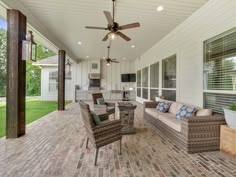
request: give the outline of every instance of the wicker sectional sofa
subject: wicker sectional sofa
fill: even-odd
[[[198,108],[197,112],[194,116],[186,118],[179,120],[175,119],[175,113],[180,105],[184,105],[179,103],[174,102],[172,103],[174,108],[170,109],[168,113],[162,113],[157,111],[156,108],[159,102],[144,102],[144,119],[151,123],[172,140],[180,149],[184,150],[189,153],[194,153],[198,152],[211,151],[219,150],[220,144],[220,125],[226,124],[225,120],[223,115],[216,114],[212,115],[202,116],[202,111],[208,111],[206,110]]]

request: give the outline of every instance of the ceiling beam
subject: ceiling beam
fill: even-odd
[[[20,1],[16,0],[1,0],[3,4],[1,4],[7,8],[16,9],[22,12],[27,18],[27,23],[44,37],[57,47],[59,49],[65,50],[69,58],[70,58],[76,62],[80,61],[79,60],[63,43],[56,38],[54,34],[47,29],[44,25],[42,25],[38,19],[32,15],[32,13],[26,8],[24,6]]]

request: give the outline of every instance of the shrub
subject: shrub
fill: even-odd
[[[229,109],[230,107],[230,110],[236,111],[236,103],[235,102],[234,104],[230,105]]]

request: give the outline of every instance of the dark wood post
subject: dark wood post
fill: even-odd
[[[59,50],[58,55],[58,110],[63,111],[61,110],[65,110],[65,62],[66,52],[63,50]]]
[[[26,30],[26,18],[20,11],[16,10],[7,10],[7,103],[6,110],[7,108],[6,115],[7,119],[6,124],[6,138],[16,138],[20,136],[25,134],[25,103],[26,83],[25,85],[26,79],[26,62],[22,60],[22,40],[25,40]]]

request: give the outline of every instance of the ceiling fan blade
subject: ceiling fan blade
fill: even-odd
[[[124,39],[124,40],[129,41],[131,40],[129,37],[124,34],[120,32],[115,33]]]
[[[115,63],[119,63],[119,61],[116,61],[112,60],[111,62]]]
[[[107,30],[107,28],[101,27],[97,27],[89,26],[84,27],[87,29],[94,29]]]
[[[133,28],[140,27],[140,23],[138,22],[134,23],[128,24],[127,25],[123,25],[119,27],[119,30],[123,30]]]
[[[108,38],[108,36],[109,32],[102,40],[102,41],[106,41]]]
[[[108,11],[104,11],[104,13],[107,19],[109,25],[114,26],[114,24],[112,16],[110,12]]]

